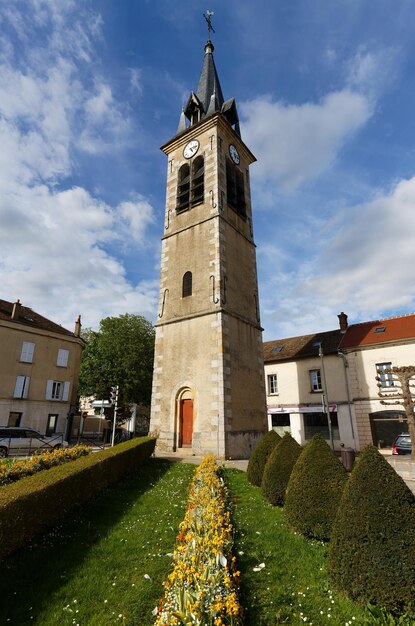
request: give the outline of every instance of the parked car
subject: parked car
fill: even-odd
[[[409,433],[401,433],[395,440],[392,446],[392,455],[402,455],[411,454],[412,450],[411,442],[410,438]]]
[[[0,458],[4,458],[10,455],[17,455],[19,454],[26,455],[40,451],[51,450],[69,446],[67,442],[63,440],[63,434],[58,434],[51,436],[45,436],[33,429],[21,427],[5,427],[0,427]]]

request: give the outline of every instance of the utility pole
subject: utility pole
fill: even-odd
[[[321,361],[321,375],[323,391],[323,406],[327,416],[330,444],[333,451],[334,451],[334,444],[332,426],[331,421],[330,410],[328,400],[327,388],[324,365],[322,345],[320,342],[319,347],[319,354]]]
[[[115,438],[116,421],[118,405],[118,399],[119,387],[118,385],[111,387],[111,399],[113,403],[114,406],[113,423],[112,439],[111,446],[112,447],[114,446]]]

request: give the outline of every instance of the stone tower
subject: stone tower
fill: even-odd
[[[206,43],[202,69],[196,93],[192,92],[181,115],[177,134],[161,148],[168,158],[166,206],[161,258],[161,271],[151,414],[151,432],[158,435],[158,449],[172,452],[187,448],[195,454],[213,453],[222,458],[248,458],[253,447],[267,429],[263,363],[262,330],[260,324],[256,261],[250,194],[249,167],[255,158],[241,138],[235,99],[224,100],[213,56],[214,47],[210,39]]]

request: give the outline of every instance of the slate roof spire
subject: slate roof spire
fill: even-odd
[[[209,37],[204,48],[204,57],[198,85],[196,92],[191,92],[187,102],[181,114],[177,134],[179,134],[187,130],[186,119],[190,121],[190,127],[199,122],[204,118],[218,112],[221,112],[240,137],[239,121],[235,101],[233,97],[225,102],[213,56],[214,46],[210,38],[210,32],[213,31],[210,18],[214,14],[211,12],[204,16],[208,24],[208,31]]]
[[[208,40],[205,46],[205,54],[202,69],[196,94],[203,106],[205,114],[207,112],[212,97],[215,93],[216,99],[216,111],[220,110],[224,102],[223,94],[222,91],[213,56],[214,47],[212,42]]]

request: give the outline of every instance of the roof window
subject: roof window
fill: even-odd
[[[385,332],[386,328],[387,327],[382,326],[381,327],[377,327],[374,329],[374,333],[380,333]]]
[[[281,352],[282,351],[282,347],[278,346],[274,348],[273,347],[272,353],[276,353],[276,354]]]

